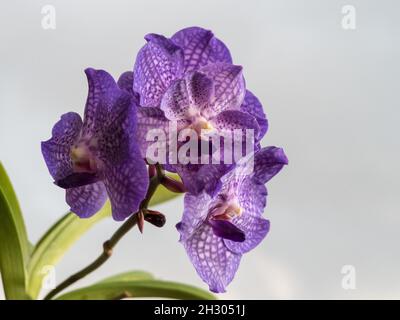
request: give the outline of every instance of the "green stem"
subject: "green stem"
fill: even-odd
[[[94,261],[86,267],[74,274],[69,277],[61,283],[44,297],[44,300],[49,300],[68,287],[86,276],[96,270],[101,266],[111,257],[113,249],[122,238],[136,225],[138,221],[136,212],[111,236],[111,238],[103,243],[103,251],[99,257]],[[141,203],[139,211],[147,208],[149,203],[151,199],[161,182],[164,173],[158,168],[157,174],[151,178],[148,190],[145,198]]]

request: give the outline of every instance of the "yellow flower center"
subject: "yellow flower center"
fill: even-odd
[[[226,220],[230,220],[236,217],[241,216],[243,210],[240,205],[236,199],[232,199],[234,200],[227,201],[218,206],[212,214],[213,217],[219,219]]]
[[[190,129],[195,130],[197,134],[200,138],[204,138],[206,136],[204,135],[211,132],[215,129],[214,128],[210,122],[205,118],[202,116],[194,116],[191,124],[189,127]]]
[[[87,145],[83,143],[79,144],[78,144],[71,147],[70,156],[71,160],[73,164],[73,168],[74,172],[95,172],[97,168],[95,160],[92,153],[89,149]]]

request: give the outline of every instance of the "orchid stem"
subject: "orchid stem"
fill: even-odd
[[[44,300],[49,300],[65,289],[99,268],[111,257],[114,248],[121,239],[138,223],[137,212],[136,212],[111,236],[111,238],[103,243],[103,251],[98,258],[86,267],[66,279],[44,297]],[[152,197],[163,179],[164,172],[158,168],[157,170],[157,174],[151,178],[148,190],[145,198],[141,203],[139,211],[147,208]]]

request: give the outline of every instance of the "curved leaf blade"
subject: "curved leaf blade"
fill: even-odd
[[[30,247],[27,237],[24,221],[17,198],[11,183],[1,162],[0,163],[0,268],[5,295],[7,299],[29,299],[26,293],[26,281],[27,277],[26,266],[28,259]]]
[[[29,279],[28,284],[28,291],[31,296],[35,298],[38,296],[41,288],[43,279],[46,274],[44,271],[46,266],[53,266],[57,264],[65,254],[68,249],[84,234],[93,226],[104,218],[111,216],[111,207],[108,200],[100,211],[90,218],[86,219],[82,219],[71,212],[67,214],[53,225],[38,242],[33,251],[28,268]]]
[[[173,282],[154,280],[140,280],[138,281],[120,281],[100,283],[73,291],[69,292],[58,297],[57,300],[106,300],[117,299],[126,297],[133,298],[166,298],[179,299],[202,300],[209,300],[216,299],[215,296],[208,292],[189,285]]]
[[[105,283],[119,282],[123,281],[125,282],[143,280],[149,280],[154,279],[154,277],[151,273],[144,271],[130,271],[122,273],[121,273],[104,279],[99,282],[98,283],[98,284]]]

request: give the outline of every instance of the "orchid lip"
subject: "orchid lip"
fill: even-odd
[[[228,221],[236,217],[241,216],[243,210],[236,199],[227,200],[227,199],[224,195],[223,197],[224,201],[220,203],[215,206],[210,212],[212,219],[217,220],[228,220]]]
[[[95,173],[83,172],[75,172],[62,179],[56,180],[54,183],[58,186],[64,189],[68,189],[82,186],[94,183],[100,180],[99,176]]]
[[[84,172],[95,173],[97,169],[96,159],[93,154],[96,148],[92,141],[90,140],[88,141],[82,141],[72,147],[70,151],[70,157],[73,164],[73,168],[74,172]]]
[[[223,220],[215,220],[211,219],[213,220],[209,220],[209,224],[210,224],[215,235],[224,239],[230,240],[236,242],[243,242],[246,240],[246,236],[244,232],[229,221]]]

